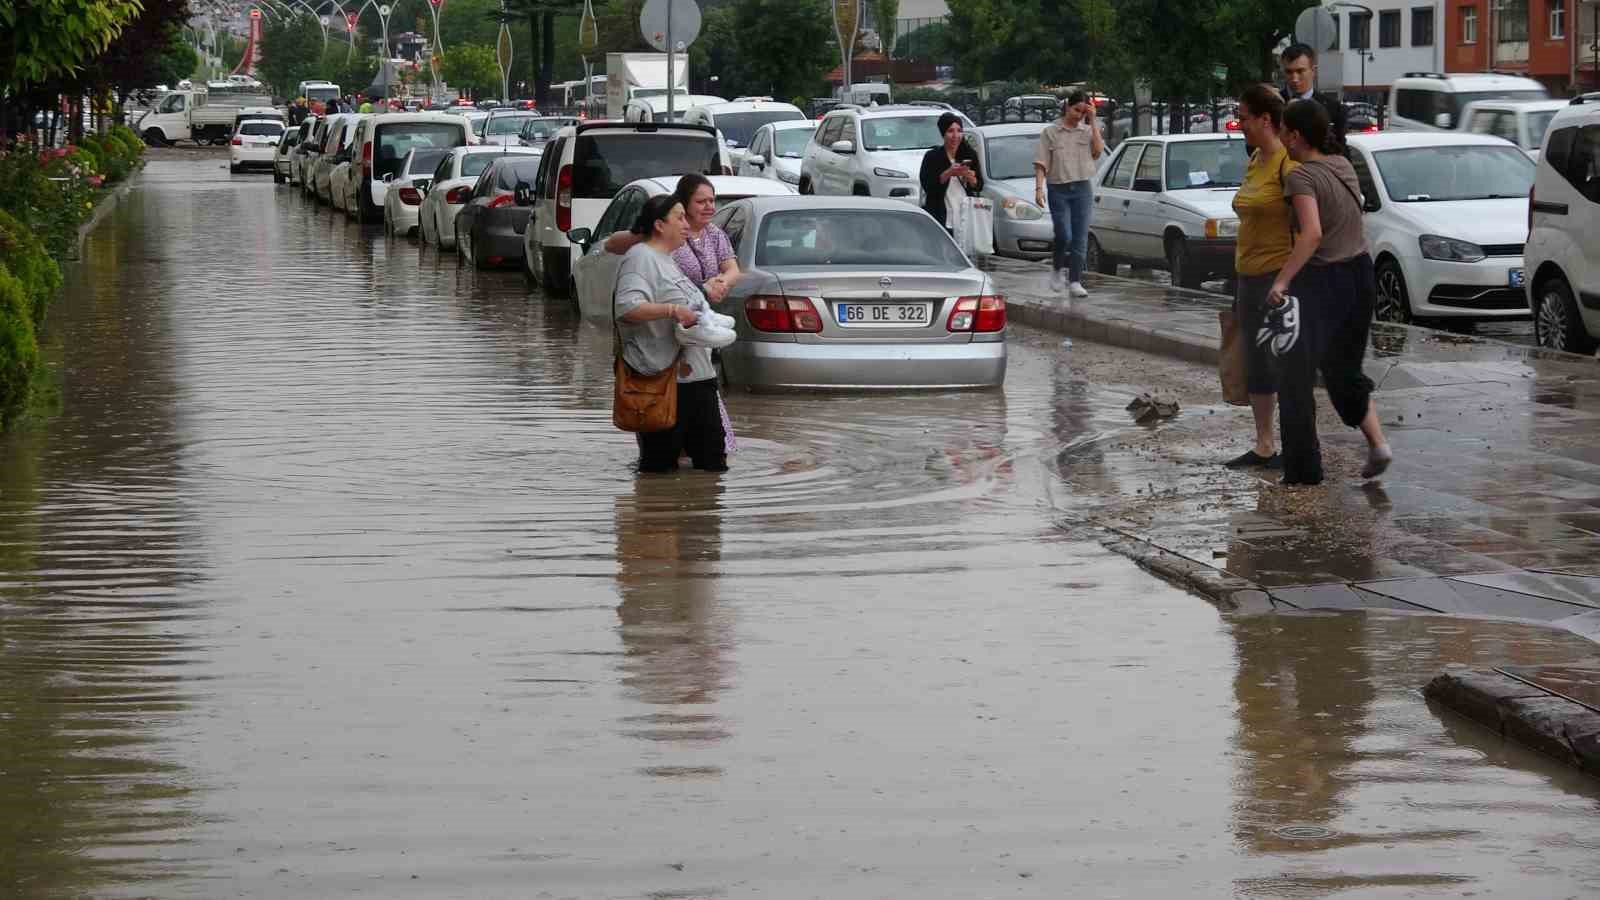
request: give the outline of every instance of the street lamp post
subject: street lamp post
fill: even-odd
[[[1337,0],[1326,5],[1333,8],[1347,8],[1359,10],[1365,15],[1365,31],[1362,45],[1358,50],[1360,58],[1360,75],[1363,97],[1366,91],[1365,74],[1365,64],[1369,58],[1375,59],[1370,50],[1371,25],[1375,18],[1374,11],[1369,7],[1351,0]]]

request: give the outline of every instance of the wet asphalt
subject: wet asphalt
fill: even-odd
[[[639,478],[632,441],[609,426],[609,336],[507,272],[482,273],[314,206],[294,192],[203,158],[155,161],[90,242],[50,323],[48,352],[59,367],[59,413],[7,437],[0,467],[0,821],[0,894],[22,897],[768,897],[1231,896],[1590,895],[1600,890],[1600,785],[1424,705],[1416,690],[1441,667],[1574,652],[1576,639],[1527,625],[1353,613],[1227,616],[1101,547],[1097,535],[1061,527],[1062,459],[1128,427],[1125,391],[1086,375],[1059,338],[1015,328],[1008,382],[1001,392],[727,398],[741,445],[728,474]]]

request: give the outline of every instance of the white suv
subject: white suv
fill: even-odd
[[[1549,98],[1548,92],[1540,82],[1527,77],[1490,73],[1471,73],[1451,74],[1408,72],[1392,84],[1385,131],[1443,131],[1457,128],[1467,103],[1484,100],[1536,100]]]
[[[919,206],[922,202],[918,178],[921,162],[928,149],[943,142],[937,126],[941,110],[904,105],[869,107],[841,107],[829,112],[807,145],[801,165],[799,187],[801,194],[873,196],[900,199]],[[964,130],[971,131],[975,126],[962,115]]]
[[[686,112],[682,120],[685,124],[698,124],[710,126],[718,130],[730,151],[729,155],[734,166],[739,167],[757,131],[765,124],[783,121],[800,121],[809,123],[806,115],[797,107],[791,104],[766,100],[749,100],[692,107]]]
[[[1587,354],[1600,347],[1600,242],[1595,236],[1600,233],[1600,93],[1590,93],[1573,100],[1570,106],[1557,113],[1546,134],[1529,203],[1530,234],[1526,252],[1528,298],[1534,313],[1536,338],[1542,347]]]

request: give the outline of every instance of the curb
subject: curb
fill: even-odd
[[[79,227],[76,241],[74,245],[71,260],[76,261],[81,260],[84,243],[91,232],[119,204],[122,198],[132,187],[137,177],[142,174],[144,163],[142,159],[135,170],[97,203],[91,217]]]
[[[1600,776],[1600,714],[1583,705],[1492,670],[1463,670],[1436,675],[1422,691],[1426,699],[1483,725],[1508,740],[1512,740],[1592,775]]]
[[[1032,299],[1016,299],[1008,296],[1006,302],[1008,318],[1037,328],[1103,344],[1181,359],[1201,365],[1216,366],[1220,357],[1220,340],[1201,337],[1197,335],[1180,337],[1153,327],[1112,316],[1095,316],[1091,310],[1070,308]]]

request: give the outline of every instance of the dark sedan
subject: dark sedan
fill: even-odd
[[[535,180],[541,157],[531,155],[517,155],[497,159],[483,171],[473,189],[469,199],[456,218],[454,226],[458,256],[465,261],[469,261],[477,268],[523,265],[524,235],[532,210],[530,198],[517,196],[519,184],[526,191]]]

